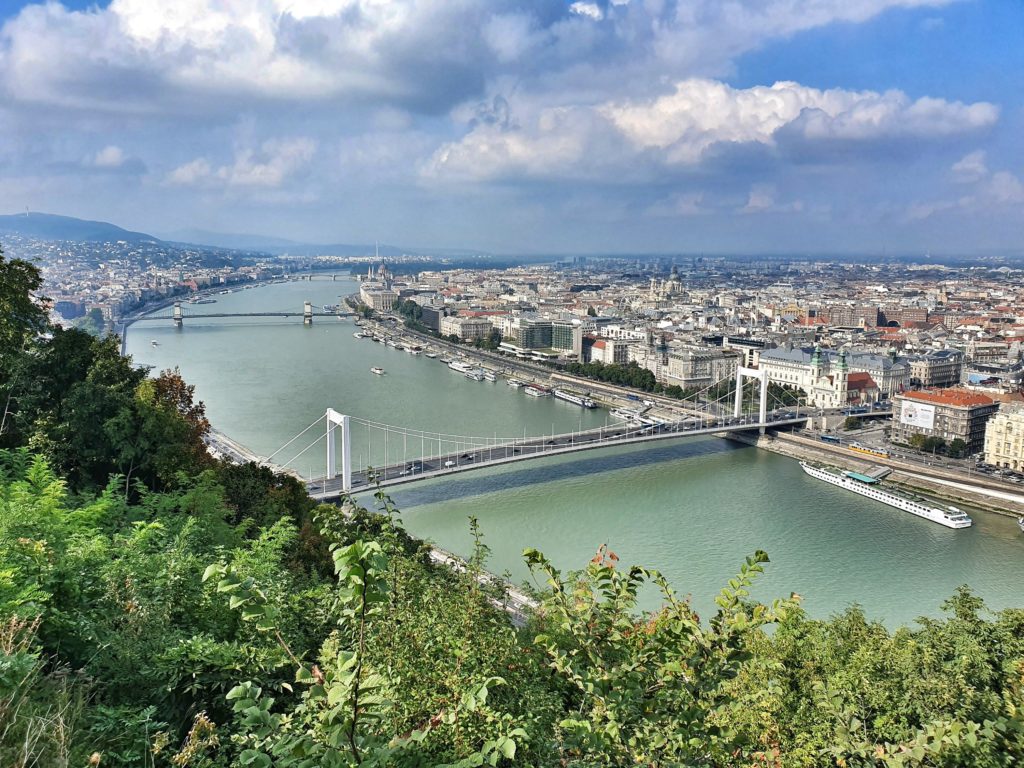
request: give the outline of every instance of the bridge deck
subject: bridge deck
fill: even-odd
[[[192,314],[186,313],[181,316],[182,320],[193,319],[242,317],[305,317],[304,312],[255,312],[251,313],[212,313]],[[335,313],[319,312],[313,312],[311,317],[356,317],[356,312],[339,312]],[[140,318],[140,320],[175,320],[175,315],[154,315]]]
[[[383,488],[521,461],[622,445],[630,445],[662,440],[791,426],[806,423],[807,416],[779,418],[761,423],[712,424],[708,426],[692,427],[676,424],[637,427],[624,424],[616,427],[550,436],[481,447],[426,458],[410,459],[371,470],[376,479],[371,484],[370,471],[352,472],[352,492],[357,493],[379,486]],[[328,501],[344,495],[341,477],[314,479],[307,485],[310,495],[319,500]]]

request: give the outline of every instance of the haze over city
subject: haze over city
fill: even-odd
[[[1024,92],[1018,81],[1024,64],[1024,6],[1017,2],[901,0],[710,2],[460,0],[440,1],[309,0],[27,3],[13,0],[0,13],[0,212],[43,211],[116,222],[125,227],[172,238],[198,230],[247,233],[312,242],[389,242],[403,245],[483,249],[495,252],[747,252],[956,254],[1019,253],[1024,196]]]

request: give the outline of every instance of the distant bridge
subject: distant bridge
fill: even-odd
[[[171,320],[179,328],[183,326],[185,319],[240,318],[273,317],[278,318],[303,318],[303,322],[308,325],[317,317],[357,317],[356,313],[350,311],[322,312],[313,311],[313,303],[306,301],[302,312],[289,312],[285,311],[267,312],[247,312],[227,313],[221,312],[201,313],[185,312],[181,303],[175,303],[172,315],[150,315],[139,319],[146,320]]]

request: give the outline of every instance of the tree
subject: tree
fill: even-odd
[[[849,416],[844,420],[843,425],[843,429],[848,430],[856,430],[861,429],[863,425],[862,420],[857,418],[853,416]]]
[[[19,259],[7,260],[0,248],[0,409],[0,446],[10,426],[11,408],[15,407],[19,382],[16,368],[28,343],[32,341],[48,327],[47,313],[38,300],[37,294],[42,285],[42,277],[38,268],[29,262]]]
[[[25,347],[26,343],[48,328],[47,314],[37,297],[37,293],[42,286],[42,277],[38,268],[29,262],[19,259],[6,259],[0,249],[0,367],[0,373]]]
[[[597,315],[596,309],[591,305],[588,305],[587,311],[587,315],[591,317],[596,317]]]
[[[947,451],[948,455],[954,458],[961,458],[967,454],[968,450],[968,444],[961,438],[957,437],[950,442]]]

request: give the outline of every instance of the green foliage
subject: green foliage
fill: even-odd
[[[743,734],[732,727],[733,711],[741,712],[747,703],[727,686],[751,659],[748,647],[752,634],[796,605],[784,600],[769,607],[748,602],[749,589],[768,557],[761,552],[749,559],[716,600],[719,610],[705,629],[687,600],[681,600],[659,574],[633,565],[628,571],[618,571],[616,555],[603,548],[584,571],[564,578],[537,550],[524,553],[530,568],[544,576],[550,591],[544,603],[537,642],[547,652],[550,666],[566,680],[573,692],[569,716],[559,722],[563,751],[576,764],[651,764],[720,765],[745,753],[747,744]],[[638,616],[635,609],[639,590],[649,582],[660,589],[663,607],[649,616]]]
[[[967,454],[968,450],[968,444],[962,438],[956,437],[949,444],[946,451],[949,456],[955,458],[961,458]]]
[[[853,416],[848,416],[843,423],[842,428],[849,431],[862,429],[863,425],[862,420]]]
[[[565,365],[566,372],[572,374],[620,386],[630,387],[647,392],[654,392],[657,385],[653,372],[632,362],[625,365],[615,364],[606,364],[598,362],[584,363],[575,362]]]
[[[481,339],[476,339],[474,342],[474,346],[478,348],[493,351],[497,350],[502,341],[502,337],[500,331],[493,327],[486,337]]]

